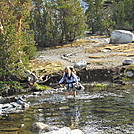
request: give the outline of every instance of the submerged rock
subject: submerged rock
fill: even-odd
[[[42,130],[42,133],[40,134],[84,134],[81,130],[77,129],[72,130],[68,127],[58,128],[55,126],[48,125],[41,122],[36,122],[32,124],[33,129]],[[47,129],[47,133],[46,131]]]
[[[41,130],[46,129],[50,128],[48,127],[50,126],[41,122],[36,122],[32,124],[32,127],[35,129]]]
[[[55,126],[48,125],[41,122],[36,122],[32,124],[33,129],[39,130],[40,131],[44,131],[43,134],[46,132],[51,131],[57,130],[60,129]]]
[[[126,71],[126,76],[129,77],[133,77],[134,75],[133,71]]]

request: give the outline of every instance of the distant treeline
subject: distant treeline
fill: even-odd
[[[134,28],[134,19],[133,0],[83,0],[85,6],[81,7],[82,4],[78,0],[32,0],[33,2],[34,8],[31,13],[32,18],[33,22],[31,25],[33,30],[34,30],[35,36],[35,40],[39,45],[43,46],[47,46],[66,42],[75,40],[83,35],[85,29],[90,31],[92,33],[104,34],[108,34],[109,35],[112,30],[115,29],[120,29],[133,30]]]

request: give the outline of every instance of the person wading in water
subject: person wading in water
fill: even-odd
[[[66,84],[66,88],[65,91],[66,89],[65,93],[65,97],[67,100],[69,93],[69,92],[73,91],[73,95],[75,99],[76,97],[76,90],[75,86],[79,85],[78,84],[78,79],[76,75],[72,72],[69,66],[68,65],[65,69],[65,71],[60,81],[59,80],[59,84],[63,83],[65,80]]]

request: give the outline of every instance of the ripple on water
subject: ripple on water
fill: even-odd
[[[65,95],[63,93],[47,94],[43,94],[40,96],[35,95],[31,95],[28,99],[31,104],[30,108],[27,110],[21,113],[15,114],[8,114],[10,115],[4,117],[0,117],[0,128],[13,127],[17,127],[21,125],[23,123],[25,127],[18,130],[19,134],[28,133],[32,134],[39,133],[37,132],[33,132],[31,125],[32,123],[37,122],[42,122],[46,124],[54,125],[60,127],[69,126],[67,127],[81,129],[84,133],[85,134],[91,134],[122,133],[134,133],[134,116],[133,118],[134,112],[134,92],[132,88],[131,87],[127,87],[127,89],[121,89],[115,90],[112,88],[108,90],[104,89],[100,91],[96,90],[93,91],[87,87],[84,91],[79,91],[76,98],[76,101],[74,100],[72,95],[69,95],[69,99],[65,99]]]

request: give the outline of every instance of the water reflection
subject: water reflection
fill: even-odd
[[[18,114],[10,114],[4,117],[0,117],[0,127],[1,131],[7,128],[20,128],[16,131],[20,134],[35,134],[39,132],[32,129],[32,124],[36,122],[42,122],[49,125],[53,125],[58,127],[62,127],[67,126],[73,129],[76,128],[80,129],[86,134],[107,134],[112,133],[116,134],[116,133],[120,134],[124,133],[124,134],[128,133],[130,134],[134,133],[134,92],[133,87],[127,87],[125,88],[121,87],[111,88],[97,89],[90,87],[86,87],[85,91],[79,91],[76,101],[70,96],[67,101],[63,93],[39,96],[28,98],[32,105],[28,110]],[[21,129],[21,124],[26,125]]]
[[[68,99],[66,105],[67,103],[68,109],[64,110],[62,113],[62,114],[64,117],[64,125],[70,127],[72,129],[74,129],[78,127],[79,125],[79,120],[80,114],[79,109],[79,105],[78,101],[76,101],[72,99]]]

